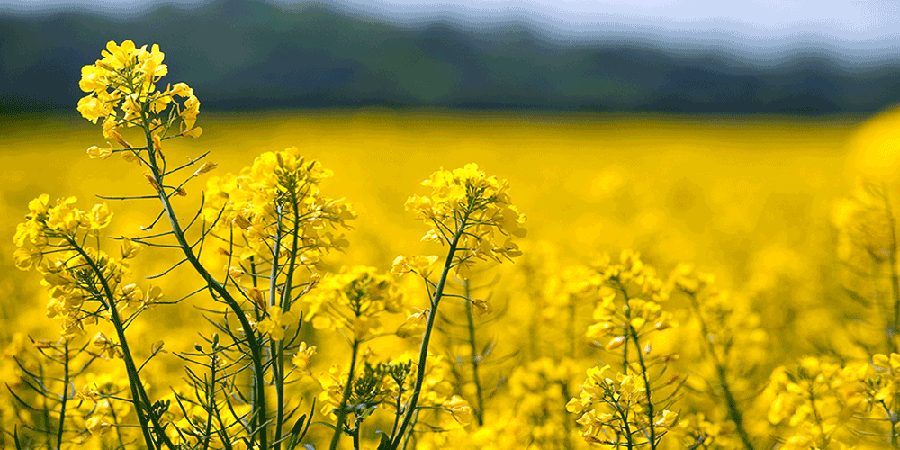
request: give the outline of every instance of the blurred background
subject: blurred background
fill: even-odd
[[[0,114],[71,109],[81,94],[77,86],[80,68],[96,59],[106,41],[131,39],[138,44],[157,42],[166,53],[170,79],[188,81],[197,90],[206,111],[367,106],[586,111],[727,112],[814,114],[878,111],[900,99],[900,64],[899,3],[886,0],[748,0],[737,2],[702,0],[483,0],[335,0],[330,2],[225,0],[199,2],[140,0],[111,1],[1,0],[0,5]]]

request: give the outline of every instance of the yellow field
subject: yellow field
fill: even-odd
[[[330,192],[353,203],[360,215],[352,240],[352,262],[386,267],[395,255],[410,251],[420,234],[402,205],[426,176],[439,167],[454,168],[474,161],[487,171],[509,179],[521,211],[528,215],[529,240],[554,242],[570,262],[581,261],[593,252],[638,248],[659,263],[687,260],[715,268],[727,260],[732,268],[722,273],[743,283],[740,256],[776,243],[800,251],[812,236],[806,230],[825,225],[833,200],[848,193],[854,179],[848,144],[863,122],[863,117],[849,116],[798,120],[787,117],[743,115],[646,115],[398,111],[373,109],[347,112],[309,111],[245,114],[203,114],[203,139],[169,144],[174,161],[211,150],[210,160],[221,164],[216,172],[236,172],[260,153],[297,145],[307,157],[319,159],[337,175],[328,183]],[[69,117],[13,117],[3,120],[1,162],[5,168],[4,211],[17,217],[27,201],[40,192],[84,198],[110,192],[112,185],[134,193],[144,186],[139,169],[118,161],[96,162],[84,156],[85,147],[104,144],[95,127],[73,114]],[[128,211],[134,204],[124,203],[116,209]],[[15,224],[6,221],[7,232]]]
[[[733,317],[719,324],[725,331],[760,330],[752,344],[735,337],[751,368],[738,361],[730,378],[757,448],[771,448],[777,442],[789,442],[788,448],[866,448],[851,428],[879,434],[872,445],[896,445],[883,411],[876,394],[862,410],[846,396],[820,406],[818,421],[829,428],[818,434],[805,430],[815,414],[780,422],[801,413],[768,410],[780,392],[771,374],[796,365],[803,355],[820,355],[824,364],[870,363],[873,355],[897,350],[883,342],[891,310],[890,267],[875,253],[891,246],[866,243],[865,217],[841,215],[840,200],[854,198],[858,176],[885,187],[888,201],[897,208],[894,129],[900,129],[899,116],[887,114],[874,121],[862,116],[788,117],[744,115],[668,115],[364,110],[323,110],[241,114],[201,113],[202,138],[164,141],[163,152],[173,166],[208,151],[219,168],[204,177],[237,172],[260,154],[293,146],[335,172],[321,187],[324,194],[351,202],[357,213],[346,252],[327,255],[325,267],[335,272],[342,265],[369,265],[387,273],[396,255],[441,255],[438,244],[419,242],[426,228],[403,206],[409,196],[425,192],[419,184],[438,168],[453,169],[474,162],[488,174],[509,180],[511,200],[526,217],[527,238],[517,240],[525,255],[475,278],[476,298],[491,299],[498,321],[484,318],[481,345],[496,338],[500,360],[482,370],[494,393],[483,405],[484,427],[467,426],[464,439],[453,433],[454,448],[556,448],[585,446],[575,413],[566,413],[566,403],[577,396],[588,369],[611,355],[583,338],[588,325],[600,320],[594,309],[597,293],[583,294],[578,269],[607,252],[617,264],[621,250],[634,249],[668,286],[680,286],[671,274],[683,262],[715,275],[717,289],[733,292]],[[4,173],[0,199],[3,275],[0,287],[6,344],[17,331],[42,339],[57,340],[57,324],[43,316],[47,297],[38,274],[15,269],[11,239],[31,200],[46,191],[52,199],[75,195],[84,209],[96,202],[92,195],[150,195],[143,169],[114,157],[106,160],[88,159],[85,148],[104,144],[99,128],[73,113],[67,116],[5,116],[0,123],[0,165]],[[653,345],[682,357],[671,369],[681,375],[686,395],[672,409],[681,412],[682,429],[663,440],[665,448],[684,448],[701,431],[709,448],[744,448],[715,383],[714,377],[687,296],[672,295],[671,309],[681,329],[652,338]],[[142,353],[163,333],[170,352],[188,352],[198,337],[198,312],[184,304],[151,310],[133,330]],[[302,337],[320,348],[302,390],[311,398],[323,387],[313,381],[333,363],[346,364],[349,357],[344,340],[306,328]],[[105,235],[134,235],[158,213],[158,201],[109,202],[115,220]],[[182,362],[166,356],[149,376],[158,399],[179,381]],[[177,253],[145,248],[134,264],[134,271],[148,276],[178,261]],[[158,283],[172,300],[198,287],[198,277],[185,266]],[[175,198],[175,207],[186,218],[196,210],[206,177],[186,185],[187,198]],[[866,282],[843,273],[844,266],[857,252],[873,254]],[[473,404],[473,382],[462,365],[447,372],[457,393]],[[6,399],[2,418],[5,431],[28,423],[13,400]],[[439,354],[447,355],[447,364],[473,353],[451,338],[441,337]],[[372,345],[376,355],[396,359],[397,337]],[[7,357],[0,380],[19,386],[22,374]],[[318,448],[326,448],[331,431],[323,426],[309,431]],[[449,448],[443,438],[422,438],[418,448]],[[804,371],[833,374],[836,369],[822,369],[807,360]],[[363,441],[374,450],[379,438],[368,429]],[[863,306],[846,299],[849,291],[870,301]],[[848,419],[865,415],[878,423],[851,424]],[[697,410],[720,429],[718,441],[711,430]],[[86,436],[83,425],[72,425],[71,435]],[[416,342],[406,342],[405,351],[415,351]],[[461,314],[447,305],[450,317]],[[139,136],[122,133],[134,143]]]

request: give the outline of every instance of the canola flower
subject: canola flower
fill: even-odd
[[[393,437],[387,445],[391,450],[398,448],[415,414],[423,382],[430,338],[450,270],[454,269],[458,277],[465,279],[470,275],[472,265],[476,259],[510,259],[521,254],[512,237],[525,237],[526,231],[519,226],[526,220],[509,201],[508,182],[486,176],[474,163],[452,171],[439,170],[421,184],[433,188],[430,196],[412,196],[406,202],[406,209],[417,213],[430,228],[422,240],[436,241],[448,248],[443,270],[437,282],[429,280],[420,266],[431,259],[414,259],[417,270],[410,266],[409,258],[399,257],[395,259],[392,272],[401,274],[415,272],[423,278],[432,294],[419,353],[416,381],[402,420]]]
[[[597,289],[598,300],[593,316],[596,322],[588,328],[586,338],[610,353],[620,357],[619,371],[606,364],[588,369],[588,379],[582,384],[579,398],[570,400],[566,407],[569,411],[580,415],[577,422],[585,428],[583,436],[588,442],[616,446],[657,448],[668,431],[677,421],[678,413],[665,407],[666,402],[653,398],[672,388],[682,378],[677,374],[664,376],[669,362],[677,359],[677,354],[655,351],[649,340],[650,335],[675,326],[670,313],[662,309],[661,303],[669,299],[669,292],[651,267],[645,265],[638,254],[632,251],[622,251],[619,264],[611,264],[608,256],[601,257],[596,263],[590,281]]]

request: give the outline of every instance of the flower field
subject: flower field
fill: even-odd
[[[167,78],[162,53],[122,42],[82,72],[83,101],[69,113],[4,117],[0,125],[4,251],[0,377],[7,387],[0,396],[3,448],[394,449],[742,448],[747,449],[867,449],[900,447],[900,270],[896,259],[900,115],[860,116],[661,115],[382,109],[207,113],[200,109],[204,94]]]

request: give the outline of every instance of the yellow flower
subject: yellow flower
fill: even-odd
[[[283,340],[285,335],[285,328],[289,327],[297,323],[297,317],[291,312],[284,313],[281,307],[277,306],[273,306],[269,312],[268,317],[262,320],[257,324],[257,328],[260,332],[268,334],[273,339],[277,341]]]
[[[90,158],[94,159],[99,158],[103,159],[107,158],[112,155],[112,148],[101,148],[94,146],[87,149],[87,153]]]
[[[107,105],[98,98],[93,96],[85,96],[79,100],[76,108],[78,112],[80,112],[85,119],[94,123],[101,117],[105,117],[110,115],[112,111],[108,107]]]
[[[128,238],[124,238],[121,245],[121,257],[124,259],[129,259],[135,257],[140,251],[142,247],[136,242]]]
[[[417,256],[413,257],[397,256],[393,262],[391,270],[391,273],[395,275],[402,275],[408,273],[416,273],[426,278],[432,273],[432,265],[437,261],[438,257],[436,256]]]
[[[873,364],[881,368],[896,371],[900,368],[900,354],[892,353],[891,355],[877,354],[872,357]]]
[[[382,327],[380,317],[384,312],[395,313],[401,310],[403,298],[402,293],[391,275],[377,273],[376,268],[364,266],[343,267],[339,273],[323,277],[309,293],[301,297],[302,301],[309,305],[309,312],[303,316],[306,320],[311,321],[314,328],[344,329],[353,332],[355,340],[361,341],[380,332]]]
[[[443,406],[450,410],[452,416],[461,426],[469,426],[472,422],[473,417],[473,412],[468,402],[457,396],[453,396],[450,400],[444,402]]]
[[[28,271],[37,266],[40,262],[42,258],[42,253],[35,247],[23,248],[15,249],[14,256],[15,265],[19,270]]]
[[[49,216],[47,222],[47,226],[53,230],[65,233],[73,233],[76,229],[82,219],[82,212],[70,206],[76,202],[75,196],[71,196],[60,202],[54,207],[49,210]]]
[[[473,305],[476,309],[476,315],[481,316],[485,314],[490,314],[494,311],[490,301],[478,300],[473,301]]]
[[[96,416],[92,416],[85,421],[85,428],[93,435],[99,436],[104,434],[110,430],[112,426],[105,417],[94,415]]]
[[[457,248],[464,249],[455,259],[454,263],[458,277],[466,278],[471,270],[471,259],[492,259],[499,262],[503,258],[512,258],[522,254],[510,237],[524,237],[526,233],[521,226],[526,218],[509,202],[508,181],[489,177],[474,164],[469,164],[464,167],[450,171],[442,169],[433,174],[421,184],[432,188],[430,196],[411,196],[405,204],[406,210],[418,213],[423,221],[431,227],[426,233],[423,240],[449,243],[458,232],[460,236]]]
[[[301,371],[307,371],[309,366],[310,358],[317,353],[317,346],[310,346],[305,342],[301,342],[300,346],[297,350],[297,352],[292,359],[292,364]]]
[[[670,410],[664,410],[661,416],[655,423],[656,426],[667,428],[672,427],[676,422],[678,418],[678,413]]]
[[[95,205],[90,213],[87,217],[89,222],[90,229],[99,229],[106,228],[110,223],[112,219],[112,213],[109,209],[107,204],[105,203]]]

